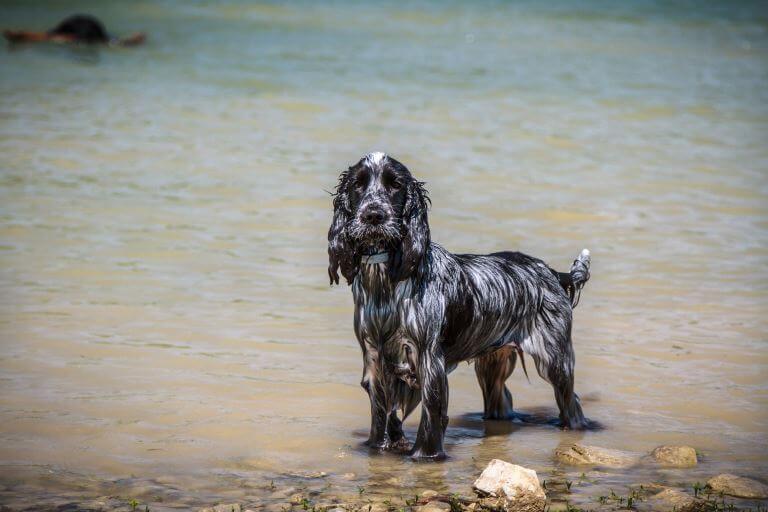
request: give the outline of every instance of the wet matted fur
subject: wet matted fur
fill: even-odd
[[[490,419],[510,418],[513,398],[504,383],[514,369],[518,356],[531,355],[539,375],[553,386],[562,427],[577,429],[586,426],[578,396],[574,392],[574,354],[571,339],[572,310],[589,275],[589,251],[583,250],[568,273],[558,273],[540,260],[518,252],[501,252],[488,255],[453,254],[431,241],[427,213],[430,202],[423,183],[415,179],[403,164],[383,153],[370,153],[340,175],[334,198],[334,213],[328,235],[329,273],[331,284],[339,282],[339,271],[351,286],[355,303],[354,330],[362,350],[364,363],[362,385],[369,395],[371,408],[370,446],[382,449],[403,450],[409,446],[402,429],[402,421],[421,402],[421,420],[411,454],[418,459],[444,459],[443,440],[448,420],[448,374],[460,361],[473,361],[484,399],[484,417]]]

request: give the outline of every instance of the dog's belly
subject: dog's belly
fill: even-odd
[[[446,333],[444,345],[446,360],[449,364],[457,364],[464,361],[468,361],[493,352],[505,346],[519,344],[524,335],[519,328],[518,322],[508,318],[496,321],[484,322],[470,325],[456,333]]]

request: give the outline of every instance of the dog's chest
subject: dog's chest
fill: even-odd
[[[402,282],[395,286],[390,281],[383,265],[368,265],[363,268],[353,283],[352,288],[356,311],[356,326],[363,341],[375,344],[381,347],[394,337],[400,325],[400,311],[404,302],[403,299],[406,292],[406,283]]]

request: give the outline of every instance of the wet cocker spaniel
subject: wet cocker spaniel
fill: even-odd
[[[341,174],[334,196],[334,213],[328,235],[329,273],[331,284],[339,282],[339,271],[351,286],[355,302],[354,329],[363,353],[364,365],[362,385],[369,395],[371,408],[370,447],[404,451],[410,446],[403,433],[402,421],[421,402],[421,420],[411,454],[415,459],[444,459],[443,439],[448,420],[448,374],[460,361],[473,361],[484,399],[484,417],[488,419],[510,418],[513,398],[504,383],[514,369],[517,358],[529,353],[541,377],[553,386],[563,428],[579,429],[587,426],[578,397],[574,392],[574,355],[571,338],[572,311],[589,276],[590,254],[584,249],[567,273],[557,272],[538,259],[516,252],[500,252],[488,255],[453,254],[431,241],[427,212],[430,203],[423,183],[415,179],[404,165],[383,153],[370,153]]]

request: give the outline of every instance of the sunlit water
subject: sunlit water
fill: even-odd
[[[302,486],[339,494],[408,495],[426,488],[464,493],[491,457],[537,469],[541,478],[576,477],[582,470],[556,467],[551,456],[556,446],[575,441],[643,453],[662,443],[689,443],[701,452],[702,464],[691,470],[634,469],[601,473],[598,484],[574,486],[575,501],[638,481],[694,482],[724,471],[760,477],[768,474],[768,310],[768,14],[761,3],[717,6],[674,3],[552,5],[522,4],[230,4],[145,2],[116,5],[18,2],[0,6],[3,25],[44,29],[72,11],[93,12],[116,34],[142,29],[150,33],[147,46],[129,50],[20,47],[0,51],[0,501],[9,504],[107,494],[134,497],[153,506],[188,506],[225,500],[271,505]],[[434,204],[430,217],[434,239],[457,253],[520,249],[565,270],[583,246],[593,250],[593,274],[575,314],[577,385],[587,415],[605,428],[583,433],[563,432],[545,422],[557,415],[549,385],[518,372],[509,381],[518,411],[535,415],[530,423],[481,421],[482,398],[471,367],[463,365],[452,374],[446,463],[421,466],[399,456],[373,455],[361,446],[368,429],[368,400],[360,386],[361,358],[352,330],[351,292],[327,286],[325,238],[331,211],[329,194],[339,171],[374,148],[392,153],[428,184]],[[412,439],[418,415],[406,422]],[[325,478],[302,478],[320,470]]]

